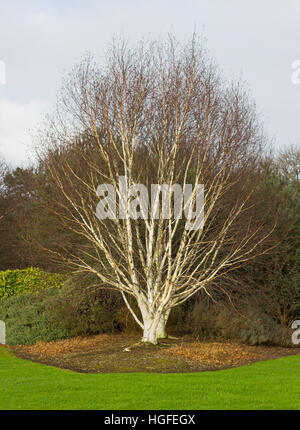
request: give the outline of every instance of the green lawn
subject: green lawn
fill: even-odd
[[[300,409],[300,356],[292,356],[265,362],[259,362],[249,366],[220,371],[189,374],[81,374],[19,359],[4,347],[0,347],[0,409],[105,409],[125,410],[130,409],[240,409]]]

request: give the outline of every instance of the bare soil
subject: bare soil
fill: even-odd
[[[102,335],[85,338],[81,337],[53,342],[38,342],[32,346],[20,345],[12,348],[17,356],[21,358],[78,372],[91,373],[125,373],[138,372],[171,373],[197,372],[211,370],[215,370],[246,365],[262,360],[268,360],[290,355],[300,354],[300,347],[291,348],[259,346],[251,346],[233,342],[213,341],[201,341],[189,336],[184,336],[177,339],[165,339],[157,346],[139,344],[140,337],[135,335]]]

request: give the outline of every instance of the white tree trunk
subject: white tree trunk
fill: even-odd
[[[155,318],[151,318],[149,315],[144,321],[144,329],[142,342],[149,343],[156,345],[157,345],[158,341],[158,331],[157,333],[158,325],[158,320]]]
[[[156,315],[150,312],[147,305],[143,304],[140,307],[143,319],[144,328],[142,341],[146,343],[150,343],[156,345],[157,345],[159,339],[165,338],[167,337],[166,328],[166,318],[165,314],[159,316],[158,314]]]
[[[168,337],[166,329],[166,319],[165,315],[162,315],[159,321],[157,329],[157,335],[159,339],[164,339]]]

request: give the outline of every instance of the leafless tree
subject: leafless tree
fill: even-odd
[[[286,179],[288,178],[299,182],[300,178],[300,153],[299,146],[295,145],[291,145],[286,148],[281,150],[277,158],[276,163],[279,173]]]
[[[8,167],[6,162],[4,158],[0,158],[0,193],[3,194],[4,190],[4,180],[5,176],[8,171]],[[7,212],[7,207],[3,207],[3,205],[0,206],[2,206],[0,210],[0,220],[3,219],[3,218]]]
[[[196,36],[181,45],[172,36],[161,42],[142,42],[132,50],[124,41],[114,43],[108,51],[106,64],[100,67],[88,56],[72,72],[65,81],[56,112],[43,132],[39,147],[39,154],[57,190],[48,204],[66,228],[82,239],[74,245],[65,243],[62,249],[67,261],[75,270],[94,274],[103,286],[120,291],[133,316],[143,331],[143,341],[156,344],[159,338],[166,337],[166,324],[171,309],[187,300],[200,289],[209,293],[209,286],[212,281],[223,276],[263,252],[262,243],[270,233],[256,216],[253,196],[255,189],[256,165],[262,153],[265,140],[253,103],[241,84],[226,83]],[[117,215],[120,211],[121,196],[118,187],[120,176],[125,176],[128,188],[133,184],[144,184],[149,192],[152,184],[193,185],[192,199],[195,205],[196,185],[204,184],[204,222],[200,229],[190,230],[186,228],[188,220],[174,216],[173,193],[168,194],[164,201],[173,216],[164,220],[161,210],[158,218],[136,219],[99,219],[96,214],[97,188],[100,184],[111,184],[117,192]],[[136,299],[139,312],[134,310],[129,297]],[[133,198],[125,200],[127,214]]]

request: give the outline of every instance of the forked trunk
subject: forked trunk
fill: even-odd
[[[143,312],[144,329],[142,342],[149,343],[157,345],[159,339],[165,338],[167,337],[166,328],[166,319],[164,315],[160,316],[161,317],[151,315],[149,312]]]

